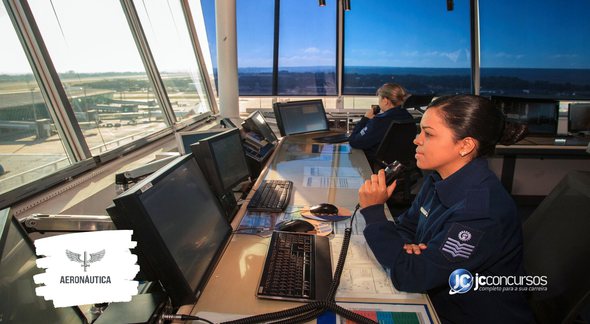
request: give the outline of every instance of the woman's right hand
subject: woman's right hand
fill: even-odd
[[[370,180],[366,180],[364,184],[360,187],[359,192],[359,203],[362,209],[363,208],[373,205],[380,204],[384,204],[393,192],[396,186],[396,180],[390,186],[386,186],[386,179],[384,169],[380,169],[377,175],[373,174]]]
[[[370,119],[371,119],[375,116],[374,112],[372,108],[369,108],[367,112],[366,112],[364,116]]]

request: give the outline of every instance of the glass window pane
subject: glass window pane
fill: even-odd
[[[279,58],[278,95],[337,95],[336,80],[336,1],[327,1],[326,7],[319,7],[317,1],[283,0],[280,3],[279,39]],[[355,5],[365,1],[353,1]]]
[[[73,1],[63,0],[31,0],[29,3],[44,40],[92,154],[96,155],[113,149],[166,127],[161,109],[156,100],[119,2],[115,0],[96,1],[88,0]]]
[[[214,0],[204,0],[202,1],[189,1],[192,17],[199,41],[205,65],[211,81],[210,82],[215,85],[215,92],[217,88],[216,68],[217,64],[215,34],[215,17]],[[208,25],[212,23],[212,26]]]
[[[33,75],[32,71],[10,19],[3,4],[0,7],[0,42],[2,49],[0,64],[0,194],[48,175],[71,164],[65,152],[63,144],[57,132],[51,116],[39,91],[39,87]]]
[[[559,98],[590,98],[590,22],[590,2],[586,1],[527,0],[519,1],[498,0],[498,1],[480,1],[481,69],[481,93],[491,95],[548,96]]]
[[[206,36],[202,35],[202,30],[198,30],[200,43],[206,38],[211,62],[211,68],[207,66],[209,73],[213,73],[214,77],[216,90],[218,89],[217,68],[217,59],[216,36],[216,28],[215,5],[215,0],[200,0],[203,21],[204,21]],[[190,1],[191,9],[193,12],[193,19],[197,22],[196,15],[198,14],[195,3],[198,1]],[[201,44],[203,52],[206,48]],[[205,52],[204,55],[208,55]]]
[[[447,11],[445,2],[428,3],[419,0],[395,1],[364,0],[352,2],[352,10],[344,13],[344,65],[343,94],[367,94],[374,95],[378,87],[387,82],[394,82],[400,84],[415,94],[436,94],[470,93],[470,35],[469,0],[454,0],[454,10]]]
[[[272,95],[273,50],[274,36],[274,0],[261,0],[257,1],[245,0],[236,1],[237,38],[239,89],[239,95]]]
[[[169,98],[178,121],[186,120],[202,113],[211,111],[204,83],[191,42],[180,1],[134,1],[142,26],[147,38]]]

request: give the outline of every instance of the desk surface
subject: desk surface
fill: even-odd
[[[370,167],[362,151],[351,149],[347,144],[341,145],[319,144],[313,143],[310,135],[299,135],[283,139],[265,170],[261,175],[258,182],[262,179],[288,179],[293,181],[294,187],[291,205],[296,206],[310,205],[322,202],[327,202],[351,209],[357,204],[358,187],[357,182],[367,178],[371,175]],[[262,270],[270,239],[256,235],[234,234],[201,296],[196,305],[188,305],[181,307],[179,313],[195,315],[200,312],[253,315],[286,309],[301,305],[301,303],[258,299],[255,294]],[[397,295],[361,294],[362,298],[352,298],[342,293],[340,285],[338,301],[381,303],[398,303],[409,304],[426,309],[430,317],[426,319],[438,322],[427,295],[399,293]],[[236,229],[246,211],[245,203],[232,223],[232,227]],[[368,249],[362,235],[353,235],[357,248]],[[333,255],[339,250],[341,240],[337,237],[331,239]],[[345,270],[349,269],[354,262],[351,251],[355,245],[351,244]],[[357,215],[356,221],[359,232],[364,226],[362,216]],[[374,263],[374,272],[383,272],[379,265]],[[388,277],[384,276],[386,283],[391,283]]]
[[[517,143],[509,146],[497,145],[495,151],[498,155],[541,156],[545,156],[549,157],[554,156],[577,156],[581,158],[590,158],[590,154],[586,153],[589,138],[583,137],[557,138],[551,137],[527,137]]]

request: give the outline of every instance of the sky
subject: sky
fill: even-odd
[[[447,11],[445,0],[351,0],[352,10],[344,13],[345,29],[345,65],[358,66],[426,67],[465,68],[470,67],[469,0],[454,0],[454,11]],[[526,68],[590,68],[590,1],[584,0],[561,1],[557,0],[480,0],[481,67]],[[280,0],[280,29],[279,66],[322,66],[335,64],[336,32],[336,0],[327,0],[327,7],[319,7],[316,0]],[[238,67],[272,67],[274,0],[237,0],[238,46]],[[201,0],[208,31],[214,28],[214,0]],[[214,47],[214,39],[210,39],[210,46]]]
[[[348,66],[363,66],[465,68],[470,67],[469,0],[455,0],[454,11],[446,11],[446,0],[351,0],[352,10],[344,13],[345,32],[344,47],[344,63]],[[481,66],[511,68],[565,68],[590,69],[590,0],[480,0],[481,50]],[[118,0],[52,0],[28,0],[58,71],[97,72],[140,72],[145,70]],[[317,0],[280,0],[279,53],[279,67],[336,66],[336,0],[326,0],[327,6],[319,8]],[[185,70],[188,63],[194,71],[189,47],[185,45],[187,37],[179,10],[170,4],[158,7],[152,2],[136,1],[136,5],[161,70]],[[274,27],[274,0],[237,0],[238,67],[272,67]],[[31,71],[11,22],[2,3],[0,18],[0,74],[30,73]],[[215,56],[214,0],[201,0],[207,36],[214,66]]]

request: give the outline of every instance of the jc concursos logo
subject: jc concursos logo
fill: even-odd
[[[458,293],[461,294],[468,292],[473,286],[473,276],[468,270],[462,269],[457,269],[453,271],[449,277],[449,282],[450,290],[448,294],[453,295]]]

